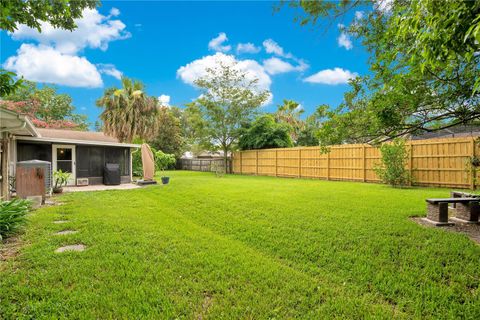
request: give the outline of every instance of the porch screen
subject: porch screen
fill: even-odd
[[[88,177],[103,177],[103,168],[106,163],[115,163],[120,165],[120,172],[122,176],[130,175],[129,148],[113,147],[85,146],[77,146],[77,176],[81,178]]]

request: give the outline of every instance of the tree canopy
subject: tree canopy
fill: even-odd
[[[0,101],[1,106],[13,111],[29,116],[36,127],[43,128],[54,128],[58,129],[65,128],[69,129],[88,130],[88,123],[86,115],[75,113],[75,108],[73,105],[72,98],[67,94],[59,94],[55,86],[45,85],[39,88],[35,82],[25,81],[23,85],[19,89],[3,98],[4,100]]]
[[[203,93],[192,103],[188,105],[188,113],[192,115],[197,135],[201,136],[204,144],[209,144],[213,147],[219,148],[224,151],[225,161],[228,153],[231,151],[241,135],[242,124],[251,121],[259,107],[268,99],[269,93],[270,92],[258,89],[258,79],[252,79],[235,64],[218,63],[216,68],[207,68],[204,76],[195,81],[195,84]]]
[[[290,135],[291,131],[291,127],[285,123],[277,123],[273,115],[267,114],[259,115],[251,124],[246,125],[240,138],[238,144],[239,148],[244,150],[272,148],[284,148],[293,146],[293,142]]]
[[[321,144],[327,144],[349,142],[377,142],[421,131],[431,131],[469,122],[480,117],[479,94],[478,90],[480,78],[479,60],[480,14],[480,3],[476,1],[395,0],[389,7],[382,10],[377,6],[360,19],[355,19],[347,29],[349,33],[359,39],[370,55],[369,61],[371,73],[351,81],[351,90],[345,94],[344,102],[326,114],[326,119],[318,133]],[[365,7],[365,1],[346,1],[337,2],[319,1],[314,2],[306,1],[292,3],[293,6],[300,6],[305,12],[299,18],[302,24],[316,24],[344,17],[346,12]]]
[[[168,154],[174,154],[176,158],[180,158],[184,151],[185,143],[181,125],[181,111],[175,107],[169,107],[160,106],[158,112],[158,129],[157,133],[152,140],[148,143],[156,149]]]
[[[18,27],[18,25],[23,24],[36,29],[40,32],[42,31],[42,22],[48,23],[55,28],[59,28],[68,30],[72,30],[76,28],[75,19],[82,17],[83,10],[86,8],[94,8],[101,3],[97,0],[76,0],[72,1],[68,0],[6,0],[0,2],[0,29],[9,32],[14,32]],[[15,73],[0,69],[0,97],[13,93],[17,89],[22,85],[22,79],[15,81]]]
[[[144,84],[138,81],[123,77],[121,81],[123,86],[121,88],[113,87],[106,89],[103,96],[97,100],[97,106],[103,108],[100,118],[103,123],[103,129],[106,134],[116,137],[120,142],[130,142],[136,137],[146,140],[154,139],[158,131],[158,123],[157,119],[158,111],[158,102],[155,98],[147,96]]]

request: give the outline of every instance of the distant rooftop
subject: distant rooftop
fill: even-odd
[[[432,132],[426,132],[412,135],[411,139],[414,140],[434,139],[443,138],[469,137],[476,137],[480,136],[480,125],[458,125],[452,127]]]

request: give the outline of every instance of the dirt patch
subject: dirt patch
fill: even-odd
[[[4,242],[0,241],[0,261],[5,261],[14,257],[19,253],[21,246],[21,242],[19,237],[10,237],[3,241]]]
[[[436,227],[431,224],[427,222],[423,221],[421,217],[412,217],[411,219],[417,223],[426,227],[439,228],[443,229],[449,232],[454,232],[461,233],[466,235],[475,242],[480,245],[480,224],[475,224],[458,222],[456,221],[450,221],[456,224],[452,226],[446,226]]]
[[[204,298],[202,302],[202,304],[198,311],[196,313],[194,318],[198,320],[200,320],[204,319],[207,314],[208,310],[211,305],[213,301],[213,299],[212,294],[208,292],[204,292]]]

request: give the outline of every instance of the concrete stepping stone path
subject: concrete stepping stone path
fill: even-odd
[[[57,248],[55,251],[55,253],[60,253],[68,251],[75,251],[80,252],[85,250],[86,248],[86,246],[82,244],[77,244],[75,245],[69,245]]]
[[[68,220],[57,220],[52,223],[57,224],[62,224],[67,223],[70,221]]]
[[[63,235],[74,234],[78,232],[79,231],[73,230],[65,230],[57,232],[56,231],[55,235]]]

